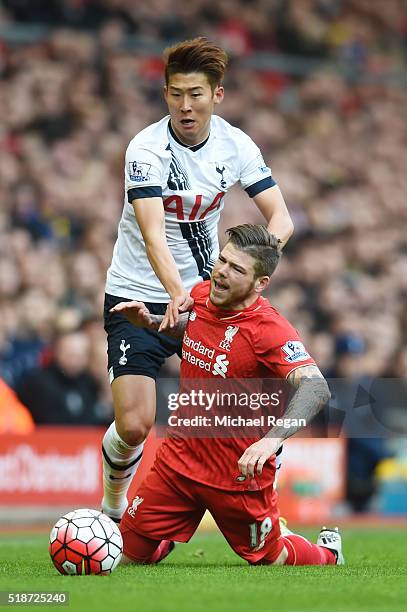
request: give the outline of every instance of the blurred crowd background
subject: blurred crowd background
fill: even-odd
[[[325,375],[339,377],[407,377],[407,221],[405,155],[407,140],[407,3],[403,0],[193,0],[153,0],[137,2],[130,0],[2,0],[0,12],[0,376],[29,409],[35,423],[109,423],[113,417],[106,368],[106,346],[101,317],[106,269],[109,265],[123,203],[123,160],[127,143],[138,131],[167,114],[162,95],[163,77],[162,50],[171,42],[203,34],[224,46],[231,56],[225,84],[227,94],[218,114],[248,133],[259,145],[285,197],[296,228],[270,289],[270,301],[298,328]],[[220,230],[239,223],[262,221],[247,195],[235,188],[227,197]],[[362,480],[389,451],[381,442],[363,451],[369,459]],[[175,359],[162,374],[172,377],[178,367]]]

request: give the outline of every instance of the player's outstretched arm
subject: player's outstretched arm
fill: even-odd
[[[253,199],[257,207],[263,215],[268,224],[267,230],[276,236],[281,242],[283,247],[287,243],[294,230],[294,226],[282,194],[278,185],[268,188],[256,195]]]
[[[121,302],[110,309],[110,312],[115,313],[119,313],[123,315],[135,326],[152,330],[159,331],[165,315],[157,315],[151,314],[143,302],[133,301]],[[179,338],[183,337],[189,316],[189,312],[187,313],[182,313],[179,315],[177,324],[172,328],[164,331],[163,333],[172,337]]]
[[[192,306],[193,301],[184,287],[177,267],[167,243],[165,231],[165,217],[162,199],[158,197],[136,199],[132,201],[134,212],[144,240],[147,256],[154,271],[171,298],[167,310],[168,326],[172,328],[177,324],[179,312],[185,312]]]
[[[120,302],[110,309],[110,313],[118,313],[124,315],[131,323],[137,327],[149,329],[153,330],[157,330],[159,326],[159,323],[154,321],[154,316],[149,311],[143,302],[135,301],[124,302]]]
[[[313,365],[307,365],[295,369],[288,377],[288,381],[296,390],[284,414],[284,419],[292,419],[296,422],[303,418],[308,425],[330,398],[330,391],[327,383],[317,366]],[[238,466],[241,473],[246,476],[253,477],[255,472],[261,474],[265,462],[277,452],[283,441],[301,429],[302,425],[296,425],[289,428],[278,426],[273,427],[262,439],[248,447],[238,461]]]

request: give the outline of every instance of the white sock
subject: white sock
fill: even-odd
[[[102,502],[102,511],[113,518],[120,519],[127,508],[127,499],[126,495],[133,477],[141,461],[143,452],[144,442],[137,446],[130,446],[121,439],[116,429],[115,422],[113,422],[108,429],[105,434],[102,445],[103,457],[103,476],[104,496]]]

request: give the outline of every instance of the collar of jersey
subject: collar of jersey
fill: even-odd
[[[170,119],[168,123],[168,128],[171,136],[174,141],[179,145],[186,149],[191,150],[189,151],[195,152],[202,148],[208,141],[210,137],[210,133],[208,136],[205,140],[200,143],[197,144],[192,146],[187,145],[180,140],[175,133],[172,127]]]
[[[242,316],[260,309],[262,305],[261,298],[260,296],[252,305],[245,309],[240,311],[227,310],[221,309],[215,306],[208,297],[206,301],[206,305],[209,311],[218,316],[219,320],[231,320]]]

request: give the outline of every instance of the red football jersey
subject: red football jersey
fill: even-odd
[[[191,392],[192,387],[197,391],[197,385],[206,390],[218,384],[229,392],[234,385],[248,394],[258,389],[263,379],[285,379],[295,368],[315,363],[305,349],[297,332],[290,323],[279,314],[262,296],[248,308],[241,311],[226,311],[215,307],[209,299],[210,281],[205,281],[195,286],[191,293],[195,303],[183,338],[180,393]],[[265,420],[260,427],[262,434],[255,437],[244,437],[244,425],[233,432],[232,424],[228,438],[228,415],[224,411],[219,413],[219,428],[213,411],[201,405],[194,408],[194,415],[201,414],[208,424],[201,422],[199,427],[191,427],[187,435],[178,433],[176,428],[169,428],[168,436],[159,449],[156,466],[159,471],[161,462],[190,479],[224,490],[257,490],[273,484],[275,472],[275,455],[265,463],[262,475],[253,479],[244,479],[239,472],[237,463],[244,450],[273,427]],[[180,405],[171,415],[171,424],[186,415],[191,418],[191,406]],[[258,413],[250,413],[246,405],[244,416],[258,417]],[[205,426],[210,430],[209,436],[205,438]],[[237,410],[232,410],[234,418]],[[199,430],[199,438],[194,434]]]

